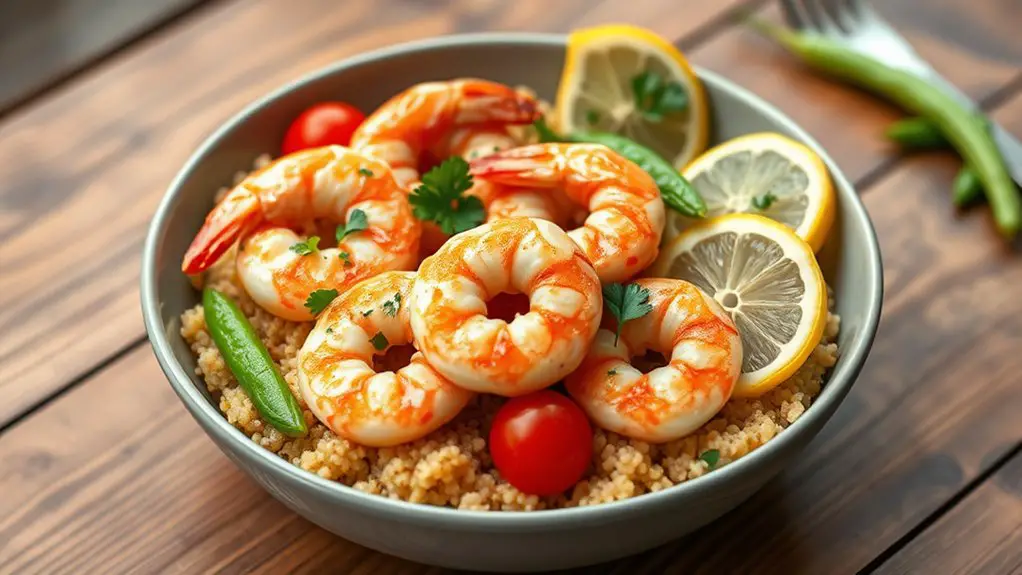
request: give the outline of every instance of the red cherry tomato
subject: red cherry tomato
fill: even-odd
[[[496,468],[507,481],[524,493],[539,495],[555,495],[570,488],[581,479],[591,459],[592,445],[592,432],[587,416],[570,398],[550,390],[543,390],[524,396],[511,399],[498,410],[489,435],[490,453]]]
[[[349,145],[352,134],[365,119],[361,111],[351,105],[341,102],[324,102],[310,107],[297,117],[288,128],[282,144],[282,154],[286,155],[300,150],[330,145]]]

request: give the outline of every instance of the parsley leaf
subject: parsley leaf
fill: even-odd
[[[311,236],[304,241],[293,244],[289,248],[290,250],[300,255],[308,255],[318,251],[318,244],[321,239],[317,236]]]
[[[395,317],[400,307],[401,301],[401,296],[400,291],[394,294],[393,299],[385,301],[383,305],[383,310],[384,314],[391,317]]]
[[[591,126],[596,125],[600,120],[600,115],[598,111],[594,110],[588,110],[585,116],[587,124]]]
[[[478,197],[462,195],[471,188],[473,182],[468,163],[462,158],[454,156],[446,160],[423,175],[422,182],[409,197],[414,216],[420,220],[436,222],[446,234],[456,234],[480,225],[485,219],[485,210],[482,202]]]
[[[716,468],[720,458],[720,454],[719,450],[715,449],[710,449],[706,451],[699,455],[699,459],[707,463],[708,467],[712,470]]]
[[[679,83],[673,81],[667,82],[657,73],[650,71],[646,71],[632,77],[632,89],[636,104],[638,109],[646,119],[652,122],[660,122],[667,115],[683,111],[688,107],[689,99],[687,92]]]
[[[337,289],[320,289],[312,292],[308,297],[304,305],[315,315],[321,313],[338,295]]]
[[[339,257],[344,263],[344,267],[352,267],[353,265],[350,259],[350,253],[343,251],[339,253]]]
[[[566,137],[559,134],[549,127],[544,117],[541,117],[534,121],[533,126],[536,131],[541,143],[559,142],[563,142],[567,141]]]
[[[751,203],[754,208],[760,211],[766,211],[778,198],[772,193],[768,192],[760,196],[757,196],[752,199]]]
[[[368,225],[367,218],[365,212],[360,209],[356,209],[351,212],[346,225],[338,225],[336,229],[335,236],[338,242],[350,234],[367,229]]]
[[[653,308],[649,301],[650,294],[648,290],[634,283],[624,285],[614,283],[605,285],[602,289],[605,304],[610,312],[616,319],[617,327],[615,338],[615,345],[617,345],[623,324],[628,321],[642,317],[649,313]]]
[[[377,332],[370,340],[375,349],[379,351],[386,349],[389,344],[388,340],[382,332]]]
[[[360,168],[359,171],[360,174],[366,177],[371,177],[375,176],[373,171],[366,168]]]

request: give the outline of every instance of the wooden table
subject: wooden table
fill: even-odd
[[[850,395],[802,460],[729,515],[694,535],[651,552],[597,568],[596,572],[817,573],[1022,573],[1022,258],[996,237],[986,208],[956,215],[948,194],[959,160],[942,152],[903,157],[881,139],[882,128],[900,113],[874,98],[822,79],[732,21],[738,10],[752,9],[777,19],[777,7],[763,1],[645,0],[610,1],[379,0],[375,3],[331,0],[162,0],[155,2],[53,0],[8,3],[0,11],[21,11],[20,34],[0,34],[0,304],[0,573],[231,572],[441,572],[350,544],[302,520],[255,486],[216,449],[185,412],[160,371],[145,338],[136,294],[143,233],[172,175],[206,134],[247,103],[283,83],[335,60],[397,41],[480,30],[560,30],[612,21],[631,21],[671,38],[699,65],[717,71],[779,106],[817,138],[856,184],[880,235],[886,277],[884,315],[870,359]],[[887,0],[879,8],[945,74],[1016,135],[1022,133],[1022,3],[1006,0]]]

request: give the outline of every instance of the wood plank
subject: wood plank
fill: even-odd
[[[0,4],[0,71],[0,113],[29,98],[47,86],[71,75],[129,42],[140,38],[208,0],[149,0],[142,2],[135,0],[12,0]]]
[[[778,107],[816,138],[831,155],[849,178],[856,180],[897,156],[898,150],[883,139],[883,129],[903,114],[881,100],[822,76],[749,29],[737,25],[687,52],[694,62],[717,72],[752,91]],[[981,100],[990,96],[1007,84],[1022,77],[1022,57],[1012,22],[1022,22],[1022,4],[992,0],[965,2],[958,0],[886,0],[872,3],[916,48],[937,70],[974,99]],[[780,21],[780,11],[775,1],[760,13],[769,20]]]
[[[633,558],[599,566],[601,572],[627,573],[694,572],[772,572],[853,573],[914,527],[1019,442],[1017,417],[1022,395],[1016,376],[1022,369],[1022,302],[1006,287],[1022,283],[1022,260],[1005,253],[982,212],[959,218],[950,209],[946,192],[956,167],[947,157],[933,155],[916,157],[865,195],[880,236],[887,269],[885,315],[869,362],[844,404],[801,460],[739,509],[691,537]],[[75,568],[79,571],[279,572],[302,571],[439,573],[432,569],[372,552],[332,536],[293,515],[250,482],[222,456],[177,403],[147,346],[137,349],[0,436],[0,482],[0,572],[49,573]],[[996,115],[1014,130],[1022,129],[1021,94]]]
[[[627,21],[652,28],[669,37],[683,37],[744,0],[720,2],[649,0],[629,3],[627,12],[614,3],[523,1],[511,3],[424,3],[388,0],[382,4],[349,3],[341,10],[333,0],[306,1],[258,0],[214,6],[203,18],[169,32],[5,123],[0,141],[0,178],[5,184],[0,190],[0,328],[0,387],[6,400],[0,404],[0,426],[143,336],[137,293],[139,259],[145,229],[168,182],[201,140],[220,123],[253,100],[300,75],[352,54],[401,41],[461,32],[504,29],[561,30],[607,20]],[[72,239],[74,250],[52,249],[56,238]]]
[[[879,575],[918,573],[940,573],[968,575],[997,575],[1022,573],[1022,454],[1017,454],[964,500],[880,567],[875,573]]]

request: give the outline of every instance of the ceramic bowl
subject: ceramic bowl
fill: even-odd
[[[205,433],[240,469],[291,510],[337,535],[376,550],[420,562],[448,567],[497,571],[518,571],[563,568],[607,561],[658,546],[706,525],[740,504],[799,457],[845,398],[867,357],[878,324],[882,295],[881,257],[871,222],[852,186],[822,148],[802,129],[764,100],[713,72],[695,68],[708,93],[712,115],[711,144],[752,132],[775,131],[804,142],[824,157],[835,183],[839,209],[834,228],[819,258],[828,282],[834,289],[842,324],[839,338],[840,356],[817,400],[800,419],[763,447],[719,470],[663,491],[609,504],[538,512],[470,512],[397,501],[366,494],[302,470],[258,446],[225,420],[195,372],[195,360],[179,333],[181,312],[197,303],[199,296],[179,269],[183,253],[211,207],[215,190],[229,182],[236,171],[249,169],[257,155],[276,152],[288,124],[302,109],[321,100],[340,99],[370,111],[390,96],[417,82],[471,76],[530,86],[551,102],[563,63],[566,37],[546,34],[504,33],[448,36],[390,47],[348,58],[274,91],[231,118],[199,147],[173,180],[151,223],[145,245],[141,277],[141,296],[146,328],[156,356],[173,389]]]

